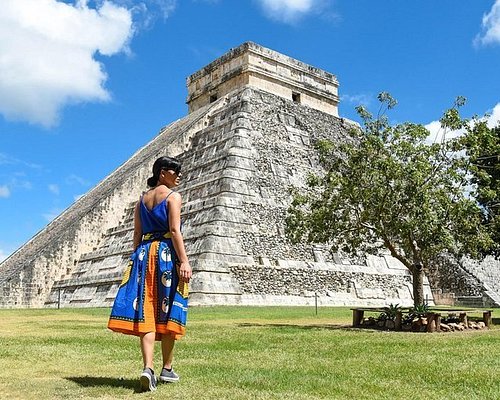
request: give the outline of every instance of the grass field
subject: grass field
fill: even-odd
[[[351,314],[348,308],[320,308],[316,316],[313,308],[257,307],[190,308],[187,336],[176,347],[175,369],[181,376],[180,383],[161,385],[155,393],[139,393],[138,379],[142,366],[137,338],[111,332],[106,329],[109,309],[13,310],[0,310],[0,399],[287,399],[500,399],[500,309],[492,314],[496,324],[491,330],[441,334],[385,332],[350,328]],[[160,365],[160,353],[157,345],[156,362]]]

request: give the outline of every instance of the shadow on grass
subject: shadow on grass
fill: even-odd
[[[240,327],[263,327],[286,328],[295,328],[307,330],[316,329],[336,330],[357,331],[361,330],[361,328],[353,327],[350,325],[326,324],[312,324],[308,325],[290,324],[265,323],[261,324],[257,323],[241,323],[237,325]]]
[[[137,393],[141,392],[139,383],[138,379],[130,379],[103,377],[82,376],[80,377],[70,377],[64,378],[70,381],[74,382],[83,387],[108,387],[125,388],[130,389]]]

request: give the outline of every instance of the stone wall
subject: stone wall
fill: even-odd
[[[492,306],[500,306],[500,261],[491,256],[487,256],[483,261],[477,261],[469,259],[463,259],[460,263],[464,270],[480,282],[482,290],[483,303]]]
[[[475,307],[480,306],[492,307],[490,306],[500,306],[500,261],[490,256],[481,261],[478,261],[467,258],[457,260],[448,255],[444,254],[435,259],[429,268],[428,274],[429,280],[437,301],[441,304],[452,305],[458,305],[460,304]]]
[[[314,260],[313,247],[305,244],[292,245],[285,237],[285,215],[291,201],[290,187],[297,187],[307,191],[306,180],[309,173],[321,171],[317,154],[314,148],[314,142],[321,138],[329,138],[335,141],[342,141],[346,130],[352,128],[340,119],[313,109],[261,91],[253,91],[254,95],[248,97],[246,106],[248,122],[247,132],[253,151],[253,162],[254,172],[248,179],[248,186],[258,189],[258,194],[255,198],[257,202],[245,202],[244,207],[245,213],[250,221],[260,221],[252,232],[240,232],[239,237],[242,246],[255,258],[262,257],[274,259],[289,259],[307,261]],[[323,259],[332,259],[328,251],[323,251]]]
[[[338,81],[334,75],[272,50],[248,41],[235,48],[187,78],[188,93],[187,102],[190,112],[205,106],[223,96],[246,85],[297,102],[338,117]]]
[[[360,298],[359,294],[355,293],[357,287],[375,290],[381,299],[396,299],[401,297],[396,288],[404,288],[411,284],[411,278],[407,276],[386,275],[361,272],[336,270],[332,268],[324,269],[316,268],[313,263],[310,268],[289,268],[277,266],[243,265],[231,266],[231,271],[238,281],[243,295],[263,294],[274,296],[298,296],[311,297],[315,294],[319,297],[333,297],[343,293],[348,297],[354,296]]]
[[[472,275],[466,272],[459,262],[449,255],[443,254],[435,259],[431,266],[429,267],[428,276],[432,287],[436,289],[440,289],[444,292],[456,294],[458,296],[479,296],[482,292],[482,286],[480,281]]]

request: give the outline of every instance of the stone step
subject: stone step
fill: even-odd
[[[114,272],[116,273],[104,274],[100,275],[65,279],[61,280],[55,282],[52,288],[52,291],[59,289],[70,287],[89,286],[107,283],[113,283],[120,282],[123,276],[123,272]]]

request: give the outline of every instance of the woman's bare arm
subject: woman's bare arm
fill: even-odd
[[[135,252],[135,250],[139,245],[142,239],[142,230],[140,216],[140,199],[136,204],[134,211],[134,226],[133,245],[133,249]]]
[[[169,227],[172,237],[173,246],[174,246],[180,266],[179,274],[182,281],[189,282],[192,275],[192,272],[186,252],[181,231],[181,222],[180,215],[182,202],[180,194],[174,192],[169,197],[167,201],[168,202],[169,222]]]

